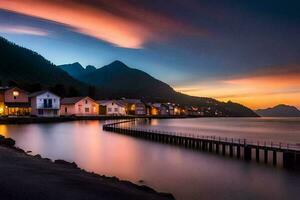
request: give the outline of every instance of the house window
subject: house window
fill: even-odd
[[[69,112],[68,111],[68,108],[66,106],[65,108],[65,113]]]
[[[58,111],[56,110],[54,110],[54,115],[57,115],[58,113]]]
[[[108,108],[108,112],[112,112],[112,108]]]
[[[88,104],[88,100],[85,100],[85,104]]]
[[[15,99],[19,96],[19,92],[17,91],[13,91],[13,98]]]
[[[56,99],[53,99],[54,103],[56,102]]]
[[[114,111],[117,112],[118,112],[118,108],[114,108]]]
[[[89,112],[89,108],[85,108],[85,112],[88,113]]]
[[[38,111],[38,115],[43,115],[43,110],[39,109]]]

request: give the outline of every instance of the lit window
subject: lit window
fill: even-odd
[[[135,105],[134,103],[131,107],[131,110],[135,110]]]
[[[13,96],[17,97],[18,95],[19,97],[19,92],[17,91],[13,91]]]

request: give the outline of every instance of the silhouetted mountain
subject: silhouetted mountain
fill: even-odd
[[[116,61],[99,69],[92,66],[87,66],[85,70],[78,62],[70,65],[65,65],[58,67],[35,52],[16,45],[0,37],[0,83],[3,85],[16,85],[28,91],[32,92],[43,89],[49,89],[61,96],[80,96],[88,94],[98,99],[127,97],[128,98],[140,98],[147,101],[172,102],[187,105],[204,106],[213,110],[220,111],[226,116],[257,116],[253,111],[239,104],[235,104],[231,102],[226,103],[220,102],[210,98],[194,97],[179,93],[175,91],[168,85],[154,78],[148,74],[140,70],[130,68],[120,61]]]
[[[120,61],[116,61],[112,63],[96,70],[88,73],[83,73],[78,79],[89,84],[94,85],[108,91],[112,94],[117,95],[123,95],[127,96],[129,95],[133,97],[156,98],[166,97],[175,92],[171,87],[164,83],[154,78],[148,74],[140,70],[130,68]]]
[[[62,93],[64,89],[66,94],[69,89],[74,91],[78,90],[82,92],[86,91],[87,86],[74,78],[64,71],[57,67],[37,53],[27,49],[14,44],[1,37],[0,38],[0,79],[3,85],[11,84],[20,86],[28,90],[37,90],[43,88],[56,88]]]
[[[72,64],[68,64],[57,66],[59,67],[63,70],[67,72],[70,75],[75,78],[80,79],[80,77],[91,72],[95,71],[97,69],[94,66],[88,65],[85,69],[80,63],[76,62]]]
[[[159,80],[140,70],[131,68],[120,61],[115,61],[110,64],[95,70],[89,73],[83,72],[82,75],[76,75],[76,78],[81,81],[94,86],[100,88],[105,92],[102,95],[112,98],[119,98],[123,97],[132,98],[140,98],[146,101],[173,102],[186,105],[209,107],[214,110],[217,110],[230,116],[242,116],[255,117],[259,116],[250,109],[239,104],[231,103],[233,102],[223,103],[211,98],[199,97],[194,97],[176,92],[167,84]]]
[[[256,110],[256,113],[261,116],[264,117],[300,117],[300,112],[296,107],[282,104],[281,104],[272,108],[262,109]]]
[[[91,65],[88,65],[88,67],[87,65],[85,69],[87,73],[92,72],[96,70],[96,67]]]

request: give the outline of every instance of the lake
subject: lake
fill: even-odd
[[[176,199],[183,200],[214,199],[298,199],[300,192],[300,174],[292,171],[288,171],[281,168],[262,164],[250,163],[205,152],[201,152],[153,142],[131,137],[102,131],[103,121],[76,121],[72,122],[45,124],[7,125],[0,125],[0,134],[16,140],[16,146],[20,147],[27,151],[53,159],[63,159],[69,161],[75,161],[81,168],[109,176],[114,176],[140,184],[145,184],[159,191],[169,192],[175,195]],[[199,118],[197,119],[172,119],[152,120],[148,123],[138,125],[148,128],[175,131],[183,133],[197,133],[197,134],[257,140],[280,141],[292,143],[300,143],[300,118]]]

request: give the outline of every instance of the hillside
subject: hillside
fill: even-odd
[[[37,53],[12,43],[0,37],[0,81],[1,85],[16,85],[30,92],[37,91],[43,89],[49,89],[62,97],[69,96],[77,96],[88,95],[97,99],[116,98],[126,97],[129,98],[140,98],[146,101],[173,102],[185,105],[189,105],[210,107],[213,110],[221,111],[226,116],[257,116],[253,111],[241,105],[230,102],[226,103],[220,102],[210,98],[200,97],[194,97],[179,93],[175,91],[167,84],[159,80],[140,70],[131,68],[119,61],[117,61],[98,69],[92,66],[88,66],[84,68],[78,63],[74,63],[70,65],[65,65],[58,67],[47,60]]]
[[[21,87],[30,91],[33,91],[41,89],[51,89],[56,91],[61,95],[67,94],[70,89],[70,93],[74,94],[83,92],[87,90],[87,86],[74,78],[67,73],[63,70],[57,67],[37,53],[25,48],[16,45],[1,37],[0,38],[0,79],[2,85],[17,85]]]
[[[179,93],[175,91],[167,84],[140,70],[129,67],[120,61],[115,61],[110,64],[96,70],[87,73],[85,69],[79,64],[63,65],[62,68],[79,80],[86,83],[102,89],[102,95],[112,98],[119,98],[123,97],[132,98],[140,98],[146,101],[174,102],[185,105],[203,106],[210,107],[213,109],[221,111],[229,116],[241,116],[256,117],[257,115],[250,109],[239,104],[233,103],[232,102],[224,103],[211,98],[201,97],[195,97]],[[74,70],[70,70],[73,65]],[[74,71],[76,71],[76,75],[74,75]]]
[[[300,112],[296,107],[282,104],[281,104],[272,108],[262,109],[256,110],[256,113],[261,116],[264,117],[300,117]]]

